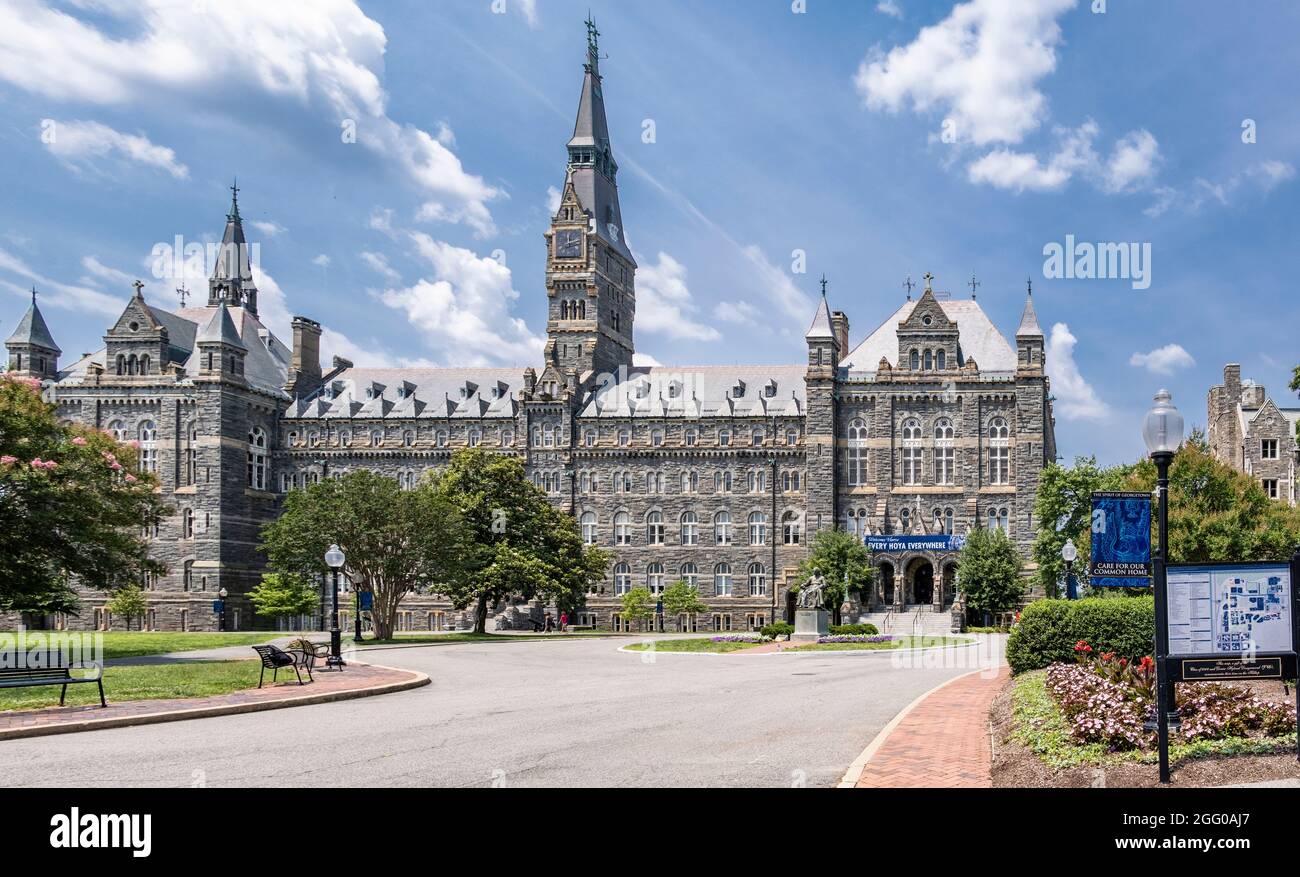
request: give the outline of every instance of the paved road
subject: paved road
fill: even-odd
[[[931,660],[912,667],[896,667],[899,657],[881,653],[723,656],[660,653],[651,663],[638,654],[616,651],[625,639],[448,645],[367,651],[367,661],[423,671],[433,678],[431,686],[387,696],[244,715],[0,742],[0,787],[39,785],[154,786],[448,786],[725,786],[832,786],[882,727],[919,694],[972,668],[976,648],[959,650],[966,661],[958,667]]]

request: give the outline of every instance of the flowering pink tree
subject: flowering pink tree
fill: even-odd
[[[62,425],[57,421],[53,407],[41,400],[39,381],[0,374],[0,610],[30,612],[75,611],[78,602],[70,586],[74,583],[107,590],[140,580],[145,573],[166,571],[148,556],[140,533],[170,511],[157,494],[154,477],[135,473],[136,451],[119,444],[103,432]]]

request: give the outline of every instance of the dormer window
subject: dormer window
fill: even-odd
[[[668,391],[669,398],[677,398],[681,395],[682,387],[681,382],[674,381],[669,384]]]
[[[765,396],[769,398],[775,397],[777,392],[777,386],[775,381],[769,381],[765,387]]]
[[[648,382],[642,382],[637,384],[636,397],[640,399],[649,397],[650,387]]]
[[[743,381],[737,381],[736,385],[733,387],[732,392],[733,398],[744,398],[746,386]]]

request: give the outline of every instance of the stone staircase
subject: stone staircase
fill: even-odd
[[[920,635],[925,636],[941,636],[951,633],[952,625],[952,617],[949,610],[935,611],[930,605],[908,607],[901,611],[863,613],[857,621],[875,625],[882,634],[890,634],[896,636]]]

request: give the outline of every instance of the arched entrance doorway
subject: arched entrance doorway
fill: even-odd
[[[934,600],[934,568],[929,560],[919,559],[911,565],[909,588],[910,604],[932,604]]]

